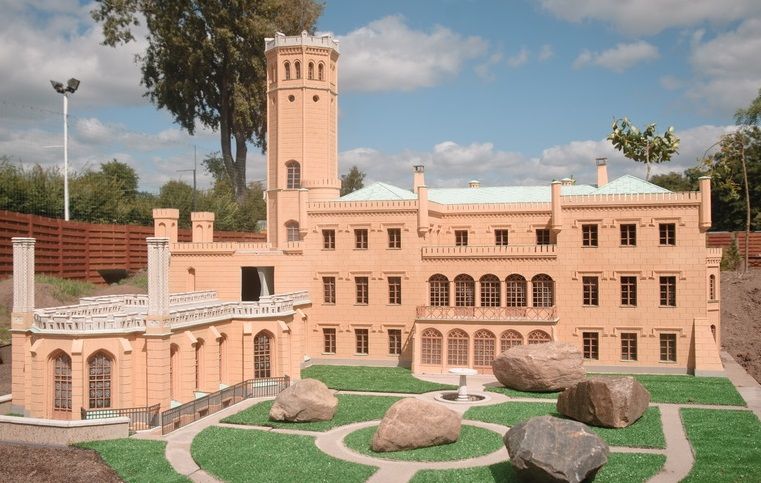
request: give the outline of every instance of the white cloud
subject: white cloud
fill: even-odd
[[[759,14],[761,14],[761,3],[757,0],[735,0],[727,1],[705,0],[538,0],[542,7],[558,17],[568,21],[579,22],[586,20],[596,20],[612,24],[617,30],[630,35],[652,35],[673,27],[689,27],[708,22],[715,24],[724,24]]]
[[[573,64],[573,68],[580,68],[592,64],[620,73],[630,68],[638,63],[653,60],[659,58],[659,53],[657,47],[645,41],[638,41],[631,43],[619,43],[616,47],[600,52],[593,53],[587,50],[582,51]]]
[[[543,45],[538,55],[538,59],[543,62],[544,61],[548,60],[554,56],[554,52],[551,44],[546,44],[544,45]]]
[[[515,68],[520,66],[524,64],[528,61],[529,56],[529,52],[524,46],[519,52],[512,56],[507,59],[508,66]]]
[[[663,88],[670,91],[681,89],[685,85],[684,81],[672,75],[665,75],[660,78],[660,83]]]
[[[345,90],[368,91],[408,90],[436,85],[457,75],[466,61],[480,57],[486,52],[487,42],[478,36],[465,37],[442,26],[436,26],[429,32],[412,30],[401,16],[387,16],[340,37],[342,51],[341,86]]]
[[[501,52],[496,52],[491,54],[487,60],[482,63],[478,64],[474,69],[477,75],[482,79],[488,81],[492,81],[496,80],[496,75],[492,71],[493,67],[501,62],[503,55]]]

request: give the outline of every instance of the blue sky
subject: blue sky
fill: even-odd
[[[564,0],[486,0],[346,1],[328,0],[317,29],[335,34],[341,42],[339,110],[339,154],[342,173],[355,164],[368,173],[368,179],[409,186],[412,164],[425,164],[428,185],[464,186],[468,179],[480,179],[483,185],[548,183],[551,179],[573,175],[581,182],[593,182],[594,157],[609,156],[611,176],[629,173],[644,177],[644,167],[625,160],[604,141],[614,117],[627,116],[639,125],[656,121],[661,131],[673,124],[683,141],[680,156],[657,171],[679,170],[695,164],[697,157],[733,125],[733,111],[750,103],[761,86],[761,2],[754,0]],[[88,16],[91,4],[68,0],[25,2],[0,0],[5,19],[0,35],[0,152],[26,164],[62,164],[61,98],[49,86],[48,79],[64,80],[73,75],[83,80],[80,89],[71,99],[70,157],[72,169],[84,169],[114,158],[130,163],[140,173],[142,189],[154,191],[167,179],[191,180],[190,174],[176,171],[192,167],[194,144],[200,157],[219,148],[216,133],[202,130],[192,138],[172,123],[170,115],[153,107],[142,95],[138,68],[131,60],[145,43],[114,49],[100,46],[100,30]],[[264,157],[252,146],[249,158],[249,179],[263,178]]]

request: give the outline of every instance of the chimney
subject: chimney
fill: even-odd
[[[699,228],[702,230],[708,230],[712,225],[711,202],[711,176],[704,176],[699,178],[699,189],[701,201],[700,210]]]
[[[568,186],[575,185],[575,179],[566,177],[568,178],[565,178],[561,179],[561,185],[564,186]]]
[[[472,180],[468,182],[468,187],[473,189],[478,188],[480,188],[480,182],[477,180]]]
[[[607,164],[607,158],[604,157],[600,158],[596,158],[597,170],[597,187],[600,188],[608,183]]]
[[[165,237],[169,239],[169,243],[176,243],[178,240],[178,229],[179,209],[168,208],[166,209],[153,209],[154,227],[154,237]]]
[[[414,194],[418,192],[418,187],[425,186],[424,171],[424,165],[414,165],[413,190]]]
[[[213,242],[215,213],[211,212],[191,212],[192,232],[192,243]]]

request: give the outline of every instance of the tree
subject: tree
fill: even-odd
[[[111,161],[101,164],[100,171],[103,176],[114,181],[118,185],[121,192],[124,197],[130,199],[134,199],[138,192],[138,186],[139,178],[135,170],[130,166],[115,159]]]
[[[246,187],[246,172],[247,142],[266,150],[266,70],[263,39],[279,31],[288,34],[297,34],[304,30],[312,31],[324,5],[312,0],[99,0],[99,5],[90,12],[94,20],[101,23],[106,45],[113,47],[136,40],[132,29],[144,21],[147,28],[147,48],[144,54],[136,57],[142,71],[141,82],[147,90],[146,94],[154,104],[171,112],[175,121],[191,135],[196,131],[197,122],[219,133],[222,157],[226,174],[238,197],[242,196]]]
[[[616,119],[612,124],[612,132],[607,138],[617,150],[621,151],[626,157],[635,161],[646,163],[646,180],[650,180],[651,164],[669,161],[673,155],[678,153],[679,143],[679,138],[675,135],[673,126],[668,128],[662,136],[655,135],[656,124],[652,123],[645,126],[644,130],[640,130],[625,117],[621,119]]]
[[[360,189],[364,187],[363,183],[366,175],[365,173],[359,170],[357,166],[353,166],[348,173],[341,176],[341,186],[340,195],[343,196]]]

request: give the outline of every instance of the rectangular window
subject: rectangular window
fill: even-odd
[[[389,304],[394,305],[401,305],[401,277],[388,277],[389,303]]]
[[[355,249],[368,249],[368,229],[354,229],[355,239]]]
[[[323,240],[323,249],[330,250],[335,250],[335,230],[330,229],[328,230],[322,230]]]
[[[389,228],[388,231],[388,249],[401,249],[401,228]]]
[[[336,328],[323,328],[324,348],[324,353],[334,354],[336,351]]]
[[[582,276],[583,288],[583,305],[588,306],[599,306],[599,280],[597,276]]]
[[[620,227],[620,242],[621,246],[636,246],[636,224],[621,224]]]
[[[660,306],[676,306],[676,276],[660,276]]]
[[[599,334],[596,332],[583,332],[583,355],[584,359],[595,360],[599,360]]]
[[[388,329],[389,355],[400,355],[402,351],[402,333],[401,329]]]
[[[356,289],[356,304],[368,304],[369,298],[369,281],[368,277],[355,277]]]
[[[495,246],[508,246],[508,229],[496,229],[495,232]]]
[[[621,360],[628,361],[637,361],[637,333],[621,333]]]
[[[660,334],[660,361],[667,362],[676,362],[677,358],[676,351],[676,334]]]
[[[636,276],[621,276],[621,305],[626,306],[637,306],[637,280]]]
[[[598,224],[582,224],[582,242],[583,246],[588,247],[598,247]]]
[[[455,230],[455,245],[458,246],[468,246],[468,231],[466,230]]]
[[[551,244],[550,235],[550,229],[536,229],[536,245],[547,245]]]
[[[335,277],[323,277],[323,284],[324,304],[336,304],[336,281]]]
[[[369,353],[369,329],[355,329],[356,349],[356,354],[365,354],[365,355]]]
[[[660,245],[665,246],[672,246],[676,245],[675,230],[675,223],[660,223],[659,226],[659,235]]]

